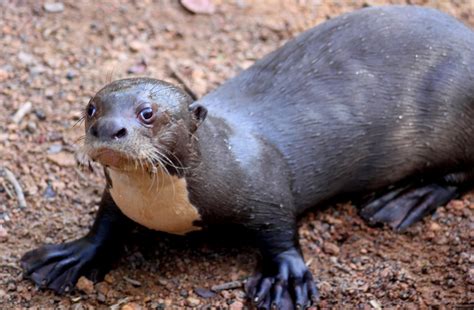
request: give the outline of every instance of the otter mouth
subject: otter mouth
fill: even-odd
[[[110,148],[100,147],[101,148],[94,149],[88,152],[89,157],[94,161],[99,163],[106,167],[121,168],[129,165],[131,161],[129,157],[125,154],[119,151]]]
[[[76,159],[79,165],[91,168],[90,162],[95,162],[105,167],[117,170],[127,171],[138,170],[144,170],[152,171],[158,166],[163,166],[172,163],[170,159],[156,148],[146,141],[137,141],[138,139],[131,141],[126,141],[122,143],[114,143],[91,140],[86,139],[82,147],[76,153]]]

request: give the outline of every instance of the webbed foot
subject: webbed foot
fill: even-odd
[[[319,294],[311,273],[305,264],[301,255],[297,249],[291,249],[290,250],[280,253],[269,262],[263,262],[270,266],[270,268],[266,268],[263,272],[251,277],[247,282],[245,287],[247,294],[254,304],[259,309],[304,309],[315,303],[319,298]]]
[[[96,281],[103,277],[108,269],[103,265],[104,259],[100,246],[94,243],[86,237],[67,243],[55,245],[46,245],[34,250],[27,252],[21,259],[21,265],[24,270],[24,276],[29,278],[42,288],[49,288],[60,294],[66,293],[72,290],[80,276],[84,275],[89,276],[91,280]]]
[[[428,214],[434,212],[437,207],[445,204],[458,195],[459,191],[457,186],[445,185],[441,185],[434,183],[432,184],[422,185],[418,187],[410,187],[396,188],[381,196],[376,198],[363,206],[360,211],[360,215],[371,224],[375,224],[386,223],[395,230],[402,231]]]

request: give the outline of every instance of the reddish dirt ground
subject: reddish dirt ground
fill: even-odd
[[[23,279],[17,263],[23,253],[43,243],[56,243],[77,238],[86,232],[92,221],[104,183],[99,168],[93,173],[84,173],[76,168],[73,155],[83,131],[82,125],[74,126],[90,97],[108,81],[129,76],[149,76],[177,83],[173,77],[176,73],[200,96],[206,93],[299,33],[327,19],[363,6],[391,3],[409,3],[435,7],[457,17],[472,27],[474,23],[474,5],[472,1],[325,1],[252,1],[246,0],[216,1],[216,11],[210,15],[195,15],[183,9],[177,1],[65,1],[63,7],[44,6],[42,1],[0,1],[0,28],[2,51],[0,62],[0,164],[14,172],[25,192],[27,208],[19,208],[14,190],[3,175],[0,179],[0,309],[33,307],[86,309],[101,308],[144,309],[218,306],[239,309],[247,305],[242,289],[228,289],[215,294],[208,292],[211,286],[235,280],[242,280],[254,270],[258,253],[251,247],[202,237],[182,238],[140,231],[130,238],[124,256],[102,282],[93,286],[85,280],[79,285],[81,289],[68,296],[58,296],[48,291],[40,291],[30,282]],[[305,256],[318,280],[321,297],[320,308],[426,308],[437,305],[474,307],[474,194],[470,194],[453,201],[402,235],[388,229],[368,227],[357,215],[357,210],[349,204],[338,205],[306,215],[301,222],[300,239]],[[18,124],[12,121],[12,114],[30,102],[32,106]]]

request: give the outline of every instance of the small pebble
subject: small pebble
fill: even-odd
[[[6,70],[0,69],[0,82],[2,82],[8,79],[10,75],[9,74]]]
[[[199,305],[200,304],[200,300],[196,298],[192,297],[188,297],[186,300],[187,305],[191,307],[195,307]]]
[[[449,207],[451,207],[455,209],[456,210],[460,210],[464,208],[464,202],[461,200],[453,200],[449,203]]]
[[[211,298],[215,296],[216,294],[217,293],[213,292],[212,291],[205,288],[195,288],[194,291],[197,295],[203,298]]]
[[[455,280],[450,278],[450,280],[449,278],[446,282],[447,287],[449,288],[453,288],[455,285]]]
[[[228,290],[224,290],[220,292],[220,295],[225,299],[229,299],[233,296],[231,294]]]
[[[191,12],[197,14],[212,14],[215,12],[215,8],[214,4],[212,0],[181,0],[181,5]]]
[[[381,310],[382,308],[380,303],[376,300],[370,300],[370,303],[373,308],[377,310]]]
[[[124,310],[141,310],[142,308],[142,307],[135,303],[129,303],[125,304],[119,309]]]
[[[64,152],[57,152],[59,153],[50,154],[47,156],[48,160],[49,160],[59,166],[64,167],[75,167],[76,165],[76,161],[73,154],[68,153]]]
[[[338,254],[339,256],[340,251],[339,247],[335,244],[330,242],[325,242],[323,247],[323,251],[328,254],[337,256]]]
[[[0,226],[0,241],[5,240],[8,236],[8,232],[1,224]]]
[[[188,293],[185,289],[183,289],[179,291],[180,295],[181,296],[185,298],[188,297],[189,294]]]
[[[474,285],[474,268],[470,268],[472,269],[469,269],[467,278],[467,282],[472,285]]]
[[[26,128],[28,132],[33,134],[34,133],[37,131],[37,127],[35,122],[30,121],[29,123],[28,121]]]
[[[39,120],[44,121],[46,119],[46,115],[44,111],[41,109],[35,109],[33,112]]]
[[[104,281],[105,282],[100,282],[95,285],[95,288],[97,292],[103,294],[104,296],[108,296],[107,295],[110,290],[108,283]]]
[[[56,193],[52,187],[52,185],[48,183],[48,184],[43,194],[43,197],[48,198],[52,198],[56,197],[57,194]]]
[[[157,279],[159,280],[157,281],[159,285],[166,286],[167,286],[168,282],[166,279],[162,278],[159,278],[161,279]]]
[[[141,42],[136,40],[135,41],[131,41],[129,44],[129,47],[132,52],[138,52],[144,49],[145,45]]]
[[[123,279],[129,283],[136,287],[140,287],[142,285],[141,282],[138,281],[134,279],[132,279],[126,276],[124,276]]]
[[[51,88],[47,88],[44,92],[45,97],[50,100],[54,98],[55,92],[55,90]]]
[[[16,290],[16,285],[12,282],[10,282],[7,287],[7,290],[11,292]]]
[[[35,57],[31,54],[23,52],[19,52],[18,55],[18,57],[19,61],[25,65],[30,65],[36,62],[36,61]]]
[[[76,287],[76,288],[81,291],[87,294],[92,294],[94,291],[94,286],[93,282],[86,278],[87,277],[82,276],[82,278],[81,276],[77,282]]]
[[[130,74],[140,74],[145,72],[147,68],[147,65],[143,63],[139,63],[135,65],[134,65],[127,70],[127,73]]]
[[[114,277],[109,273],[110,274],[106,274],[104,278],[104,281],[110,284],[114,284],[116,282]]]
[[[56,154],[60,152],[63,148],[62,144],[53,144],[48,148],[47,153],[50,154]]]
[[[436,222],[432,222],[430,225],[429,229],[433,231],[437,231],[441,230],[441,226],[437,223]]]
[[[43,6],[44,10],[49,13],[59,13],[64,11],[64,4],[59,2],[51,2],[49,3],[45,3]]]
[[[77,75],[77,73],[76,72],[72,70],[68,70],[66,74],[66,78],[69,80],[73,80]]]
[[[244,304],[240,301],[236,301],[231,304],[230,303],[229,309],[232,310],[239,310],[244,308]]]

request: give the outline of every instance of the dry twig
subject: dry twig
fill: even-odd
[[[11,183],[15,190],[18,202],[18,206],[21,208],[26,208],[27,206],[25,198],[24,193],[20,185],[20,184],[15,176],[8,168],[4,167],[0,167],[0,175],[5,176],[3,177]]]

